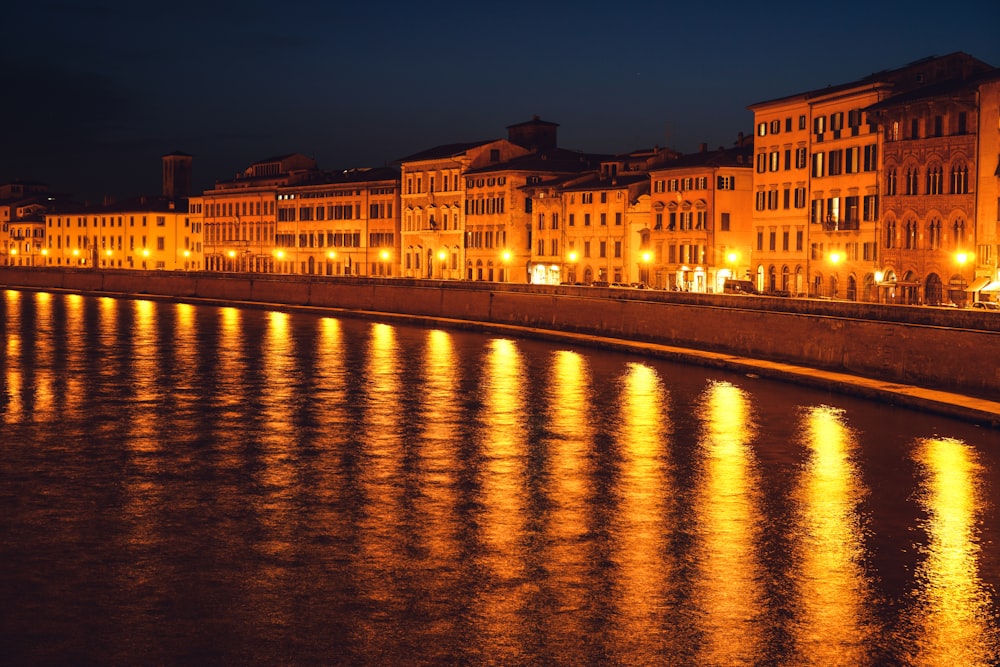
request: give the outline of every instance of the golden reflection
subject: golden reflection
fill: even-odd
[[[462,439],[459,382],[460,365],[456,357],[451,334],[441,330],[432,330],[428,332],[424,353],[420,414],[421,438],[418,452],[421,484],[420,502],[422,534],[426,537],[429,556],[436,566],[443,568],[449,561],[459,557],[457,535],[459,528],[455,514],[458,501],[456,493],[457,473],[461,466],[459,458],[458,446]]]
[[[66,306],[65,317],[65,338],[66,364],[64,402],[64,410],[69,413],[77,409],[85,396],[86,370],[87,346],[84,333],[84,297],[77,294],[68,294],[63,297]]]
[[[20,328],[23,315],[22,298],[20,292],[12,290],[6,290],[4,294],[5,298],[5,314],[4,329],[6,338],[4,347],[5,351],[4,361],[5,365],[4,377],[5,381],[6,406],[4,412],[4,423],[16,423],[21,421],[24,408],[22,396],[22,380],[21,339]]]
[[[587,634],[587,613],[591,592],[586,584],[593,573],[593,550],[588,536],[594,492],[591,474],[590,458],[594,447],[594,429],[592,423],[591,377],[586,358],[579,353],[563,350],[553,353],[550,375],[545,392],[549,435],[544,440],[547,466],[544,487],[551,508],[543,525],[546,549],[543,562],[550,564],[552,608],[555,613],[546,615],[544,633],[550,636],[577,637]],[[590,656],[588,647],[581,643],[562,647],[560,657],[568,664],[586,664]]]
[[[614,518],[614,551],[612,557],[617,566],[615,570],[616,638],[624,659],[627,664],[649,664],[650,652],[664,649],[659,638],[667,634],[664,615],[668,606],[665,599],[676,576],[676,564],[668,558],[669,527],[675,489],[671,488],[666,455],[666,443],[669,432],[667,392],[657,372],[649,366],[631,362],[621,382],[620,419],[616,436],[620,457],[616,512]]]
[[[53,316],[52,295],[46,292],[39,292],[35,294],[36,321],[32,346],[33,350],[35,375],[33,385],[32,416],[34,421],[45,421],[51,418],[55,400],[55,384],[57,380],[53,367],[56,334],[54,330],[55,324]]]
[[[144,300],[132,301],[135,318],[131,333],[132,346],[130,352],[131,385],[134,387],[135,395],[129,417],[130,435],[129,442],[134,449],[149,452],[159,449],[162,432],[159,420],[162,410],[161,398],[163,391],[161,385],[156,303]]]
[[[399,591],[394,587],[394,576],[405,567],[405,532],[407,521],[403,504],[403,453],[401,404],[400,359],[395,329],[387,324],[375,323],[369,329],[365,374],[362,431],[359,438],[359,490],[362,500],[358,534],[359,554],[356,561],[358,586],[364,598],[378,604],[390,605],[398,602]],[[360,634],[371,638],[372,644],[391,646],[395,639],[381,634],[377,615],[359,618]]]
[[[219,342],[215,351],[218,377],[221,384],[219,391],[215,392],[216,399],[226,410],[219,422],[224,425],[226,418],[235,420],[241,418],[239,414],[243,407],[243,393],[240,386],[245,369],[243,331],[243,314],[239,309],[231,307],[219,308]]]
[[[797,568],[793,575],[796,597],[796,619],[793,626],[793,635],[798,653],[797,662],[804,665],[857,665],[866,663],[866,649],[870,647],[873,634],[872,621],[869,614],[870,594],[862,567],[864,552],[863,534],[858,507],[865,493],[860,481],[860,474],[852,459],[857,446],[854,435],[845,424],[843,411],[820,405],[806,410],[803,443],[809,451],[809,458],[802,473],[796,495],[798,502],[795,531],[795,551]]]
[[[269,310],[266,314],[266,328],[261,346],[263,385],[261,389],[260,432],[265,466],[261,469],[262,483],[273,488],[282,489],[289,486],[294,475],[294,462],[290,456],[297,429],[293,416],[304,408],[298,395],[298,381],[294,346],[289,333],[289,313]]]
[[[980,494],[982,466],[977,462],[975,452],[962,441],[944,438],[933,438],[919,441],[915,456],[924,476],[919,502],[927,517],[924,526],[928,541],[921,549],[924,560],[918,567],[916,598],[911,623],[915,641],[910,658],[910,664],[925,666],[984,666],[1000,664],[1000,633],[993,594],[979,577],[979,546],[977,525],[984,505]]]
[[[523,647],[522,634],[529,629],[520,626],[521,610],[526,607],[533,590],[526,577],[525,547],[526,539],[526,431],[522,358],[514,340],[494,339],[490,341],[482,371],[482,425],[480,443],[483,460],[481,475],[483,566],[491,585],[484,587],[478,601],[477,614],[483,625],[481,642],[488,646]]]
[[[726,382],[713,382],[704,395],[700,415],[702,422],[700,474],[695,491],[696,551],[697,576],[693,588],[697,628],[703,638],[698,650],[698,664],[723,665],[752,664],[764,651],[764,625],[762,616],[766,605],[762,588],[763,574],[759,551],[762,511],[755,457],[751,444],[756,434],[748,398],[740,388]]]

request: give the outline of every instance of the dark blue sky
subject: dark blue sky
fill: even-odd
[[[995,1],[971,0],[952,13],[946,5],[936,7],[784,2],[509,2],[266,2],[216,3],[185,0],[157,4],[120,0],[41,0],[7,11],[0,51],[5,93],[1,107],[0,182],[18,178],[47,182],[56,191],[91,197],[106,193],[121,196],[159,192],[160,156],[177,149],[194,155],[195,189],[201,190],[262,158],[296,151],[313,156],[327,169],[380,165],[439,144],[505,137],[505,126],[538,116],[558,124],[561,147],[614,154],[660,144],[691,152],[703,141],[711,147],[730,146],[740,131],[751,132],[751,103],[857,79],[928,56],[961,51],[1000,66],[1000,11]]]

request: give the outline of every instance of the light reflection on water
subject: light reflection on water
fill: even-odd
[[[539,342],[278,312],[8,291],[2,293],[0,540],[0,642],[12,664],[102,663],[391,664],[989,665],[997,662],[999,440],[997,432],[814,391],[696,368]]]

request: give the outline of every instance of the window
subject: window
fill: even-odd
[[[814,125],[813,130],[814,134],[818,135],[822,135],[825,131],[826,127],[826,116],[819,116],[814,119]]]
[[[757,234],[757,250],[762,252],[763,248],[763,231],[758,229]]]
[[[757,191],[755,198],[755,210],[760,211],[765,210],[766,204],[766,192],[762,191]]]
[[[952,167],[951,176],[952,186],[951,190],[952,194],[966,194],[969,192],[968,181],[968,170],[965,164],[961,163],[957,163]]]
[[[918,187],[919,169],[915,167],[912,167],[907,169],[905,176],[905,195],[918,195]]]
[[[767,135],[767,122],[759,122],[757,130],[757,135],[762,137]]]
[[[942,194],[943,190],[943,177],[942,170],[940,165],[928,167],[926,178],[926,190],[927,194],[934,195]]]
[[[757,155],[756,166],[756,173],[765,173],[767,164],[766,159],[767,161],[766,153],[762,152]]]
[[[801,130],[805,130],[807,125],[806,124],[806,116],[801,114],[798,118],[798,129]]]
[[[895,196],[897,188],[897,176],[895,168],[886,169],[886,196]]]
[[[600,194],[600,203],[606,203],[607,201],[607,192],[603,190]]]
[[[876,144],[872,144],[864,146],[863,170],[867,172],[870,171],[875,171],[877,167],[877,148]]]
[[[782,232],[782,251],[787,252],[789,251],[790,232],[786,230]]]
[[[614,241],[614,258],[622,258],[622,241]]]
[[[767,196],[767,206],[768,210],[778,210],[778,205],[779,195],[778,190],[774,189],[768,191]]]
[[[806,206],[806,187],[797,187],[794,191],[794,207],[798,209],[805,208]]]
[[[829,152],[828,157],[828,176],[836,176],[843,173],[843,150],[834,150]]]
[[[779,151],[772,151],[769,156],[769,171],[774,172],[778,171],[780,167],[780,155]]]
[[[805,169],[807,166],[807,150],[804,146],[796,149],[795,167],[798,169]]]
[[[797,230],[796,233],[796,249],[795,247],[796,252],[802,252],[804,245],[804,234],[802,230]]]
[[[867,195],[862,200],[864,220],[868,222],[875,221],[878,219],[878,195]]]
[[[781,124],[780,120],[772,120],[770,124],[770,130],[771,134],[777,134],[780,132]]]
[[[591,224],[591,214],[589,213],[585,213],[584,216],[584,226],[590,226]]]
[[[734,176],[718,176],[717,181],[717,189],[722,190],[735,190]]]
[[[844,150],[844,173],[849,174],[858,173],[860,170],[860,159],[861,147],[851,147]]]
[[[616,212],[615,215],[615,225],[617,226],[621,226],[622,224],[622,216],[621,212]]]
[[[919,119],[915,118],[911,120],[910,139],[919,139]]]
[[[769,251],[776,251],[776,231],[773,230],[769,232]]]
[[[600,212],[600,225],[603,226],[607,226],[607,214],[602,212],[601,214]],[[602,195],[604,194],[603,192]]]
[[[720,231],[730,231],[730,213],[726,212],[720,213]]]
[[[818,152],[813,155],[813,162],[812,177],[821,177],[825,176],[825,154],[821,152]]]

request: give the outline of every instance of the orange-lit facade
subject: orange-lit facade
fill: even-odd
[[[44,247],[45,265],[51,266],[146,270],[200,270],[204,268],[201,223],[191,221],[184,200],[165,199],[161,197],[94,207],[83,206],[63,209],[45,215],[45,234]]]
[[[724,281],[730,277],[745,278],[750,268],[752,229],[751,193],[753,180],[751,171],[752,149],[750,142],[741,137],[736,147],[681,156],[650,172],[650,205],[649,226],[639,231],[640,264],[648,273],[653,287],[682,291],[721,293]]]
[[[390,167],[325,173],[306,182],[279,188],[277,192],[277,219],[274,249],[274,267],[277,272],[315,275],[398,276],[399,241],[398,213],[400,204],[398,172]]]
[[[214,188],[190,199],[191,218],[204,224],[205,268],[211,271],[271,272],[276,270],[275,245],[277,226],[278,191],[280,187],[319,178],[320,173],[313,159],[300,154],[289,154],[255,162],[231,180],[217,182]]]
[[[853,82],[752,105],[755,132],[752,271],[758,288],[766,292],[852,300],[924,303],[924,279],[932,281],[932,301],[940,301],[942,268],[929,249],[899,248],[899,217],[905,205],[890,187],[899,182],[899,163],[907,161],[912,176],[926,147],[913,144],[891,147],[884,124],[889,109],[912,108],[904,100],[932,95],[937,86],[950,86],[990,67],[964,54],[958,53],[939,58],[930,58]],[[936,151],[976,152],[976,138],[944,133],[936,137]],[[911,214],[910,233],[918,227],[916,220],[930,215],[929,209]],[[918,243],[910,236],[911,247]]]
[[[883,265],[882,300],[902,303],[935,305],[946,304],[965,305],[968,300],[988,300],[1000,290],[996,284],[997,230],[997,182],[1000,177],[997,104],[1000,76],[995,70],[984,72],[975,62],[961,63],[969,68],[943,84],[923,88],[887,99],[868,110],[878,122],[883,142],[883,219],[880,237]]]
[[[44,213],[52,203],[44,184],[15,182],[0,185],[0,265],[19,266],[36,266],[45,264],[44,249]]]

